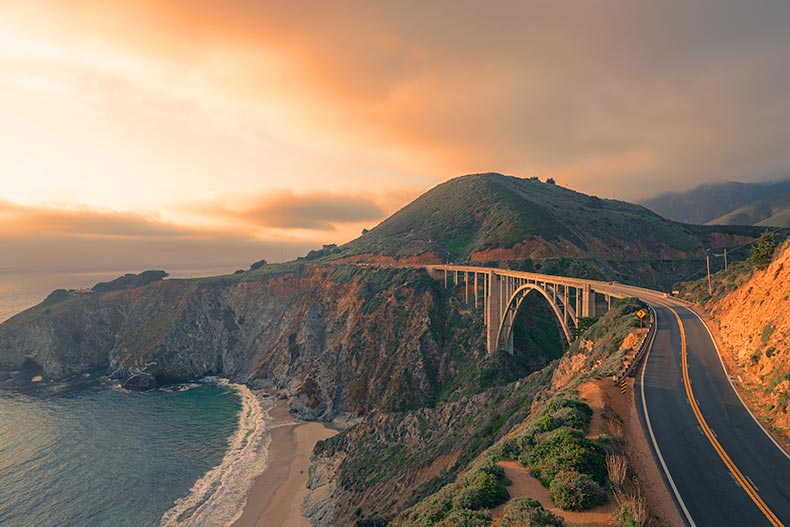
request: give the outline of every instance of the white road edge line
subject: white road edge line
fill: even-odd
[[[645,374],[649,357],[658,329],[656,326],[656,331],[648,348],[642,368],[641,383],[640,389],[643,409],[648,430],[653,446],[664,472],[681,509],[691,527],[697,527],[689,512],[676,486],[658,446],[652,427],[646,403],[645,394]],[[655,324],[659,323],[656,319]]]
[[[722,367],[728,382],[743,406],[755,422],[781,453],[790,460],[790,454],[785,450],[779,444],[754,415],[751,410],[746,404],[727,373],[727,369],[724,363],[716,341],[711,332],[707,324],[694,309],[685,308],[696,316],[702,323],[708,333],[713,344]]]

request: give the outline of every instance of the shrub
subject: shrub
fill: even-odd
[[[604,484],[606,480],[605,453],[600,446],[586,438],[580,431],[567,427],[561,427],[536,438],[536,444],[531,450],[525,451],[519,459],[523,464],[530,467],[532,471],[547,488],[557,473],[571,469],[588,475],[599,484]]]
[[[573,470],[568,470],[557,474],[552,481],[549,490],[550,495],[555,504],[564,510],[581,511],[606,502],[607,496],[602,487],[586,474],[581,474]]]
[[[449,486],[447,486],[431,497],[427,501],[422,516],[425,520],[427,525],[431,525],[442,520],[448,515],[452,508],[452,495]]]
[[[436,524],[436,527],[488,527],[491,523],[491,517],[488,512],[464,510],[454,510],[442,521]]]
[[[517,459],[522,451],[522,447],[518,438],[514,437],[510,437],[501,441],[498,446],[496,454],[498,454],[501,459]]]
[[[634,491],[627,494],[615,492],[615,497],[620,507],[615,511],[614,516],[618,526],[623,527],[643,527],[648,525],[649,513],[646,501],[642,496],[639,486],[637,485]]]
[[[606,456],[606,464],[608,479],[615,488],[622,488],[626,480],[627,474],[627,461],[625,456],[615,454]]]
[[[776,329],[772,322],[768,322],[764,328],[762,332],[761,337],[762,342],[767,342]]]
[[[562,527],[564,524],[563,520],[551,512],[545,510],[539,502],[531,498],[525,497],[520,497],[512,500],[506,505],[499,523],[499,527]]]
[[[485,508],[493,508],[509,499],[509,495],[504,483],[504,475],[500,478],[493,474],[481,470],[476,473],[474,477],[466,482],[455,494],[452,501],[453,509],[457,510],[464,509],[475,510]]]
[[[532,423],[532,427],[536,433],[540,433],[547,432],[555,429],[559,426],[553,417],[549,414],[543,414]]]
[[[591,417],[584,413],[577,408],[573,407],[563,407],[553,413],[552,417],[559,425],[568,426],[580,430],[584,430],[588,427]]]

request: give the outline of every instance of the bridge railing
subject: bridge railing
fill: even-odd
[[[454,272],[485,273],[493,272],[501,275],[557,284],[570,287],[582,287],[586,285],[592,287],[596,292],[609,295],[615,298],[622,298],[626,296],[623,292],[619,291],[617,287],[624,284],[587,279],[566,277],[556,275],[552,275],[513,270],[502,268],[445,264],[430,264],[422,266],[430,270]],[[647,293],[663,295],[663,292],[632,286],[628,286],[629,288],[642,290]]]

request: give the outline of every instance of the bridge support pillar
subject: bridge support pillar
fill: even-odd
[[[488,287],[486,302],[487,326],[487,349],[489,356],[497,350],[497,340],[500,323],[501,298],[500,293],[501,285],[500,278],[495,272],[491,271],[487,273]]]
[[[595,293],[589,284],[585,284],[583,288],[583,296],[582,313],[582,317],[588,317],[588,318],[596,316],[596,300]]]

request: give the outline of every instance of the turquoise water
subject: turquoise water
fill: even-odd
[[[259,399],[248,388],[219,381],[139,393],[94,384],[91,388],[69,391],[67,386],[39,386],[39,393],[21,394],[0,387],[0,527],[206,527],[227,525],[240,513],[248,490],[266,465],[269,437]],[[62,273],[16,273],[0,267],[0,322],[16,313],[43,300],[53,289],[85,287],[120,276],[124,271],[93,271]],[[223,270],[179,269],[172,274],[183,277],[219,274]]]
[[[188,496],[196,482],[213,467],[221,464],[229,448],[229,440],[237,431],[244,393],[237,388],[213,384],[188,385],[185,391],[157,391],[134,393],[106,387],[96,387],[55,396],[32,395],[0,390],[0,524],[4,527],[126,527],[158,526],[164,513],[172,508],[175,500]]]

